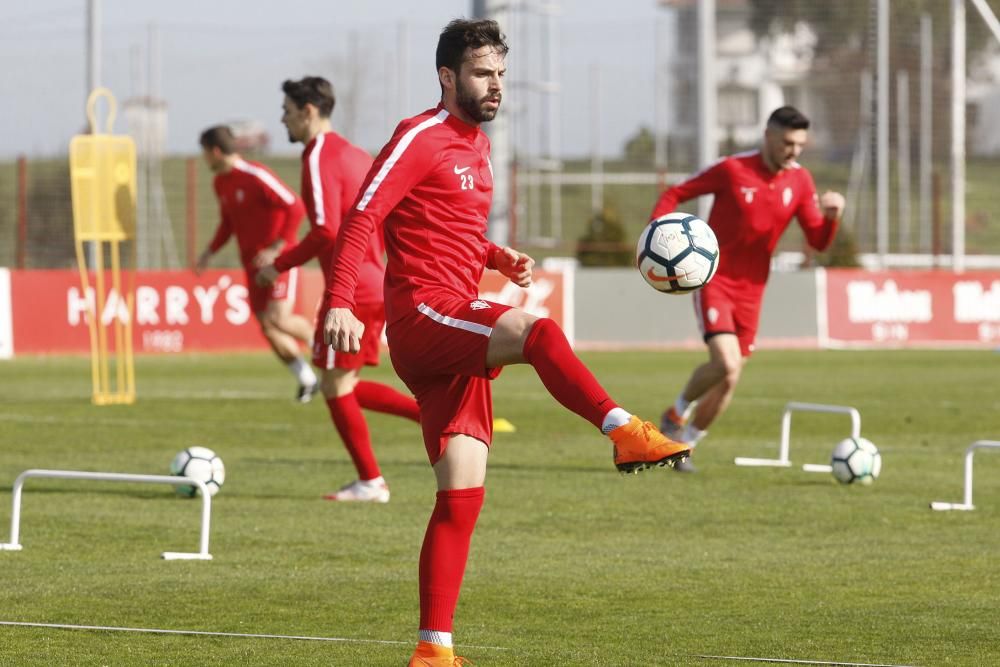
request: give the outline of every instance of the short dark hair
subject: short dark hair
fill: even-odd
[[[202,148],[206,149],[217,148],[225,155],[230,155],[236,152],[236,140],[231,128],[225,125],[216,125],[205,130],[201,133],[199,141]]]
[[[324,78],[315,76],[306,76],[299,81],[285,80],[282,85],[282,92],[300,109],[304,108],[306,104],[311,104],[316,107],[321,117],[328,118],[332,114],[335,104],[335,98],[332,84]]]
[[[506,56],[509,50],[506,41],[506,37],[500,30],[499,24],[495,20],[484,19],[480,20],[454,19],[442,30],[436,50],[436,68],[446,67],[457,73],[460,69],[466,49],[476,49],[486,46],[491,46],[502,56]]]
[[[809,129],[810,121],[804,114],[794,107],[790,106],[782,106],[774,111],[767,120],[767,127],[779,127],[787,129],[801,130],[805,130]]]

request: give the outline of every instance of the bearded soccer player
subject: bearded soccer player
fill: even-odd
[[[309,402],[318,385],[316,375],[300,353],[300,342],[308,345],[312,337],[313,326],[306,319],[292,312],[292,305],[295,295],[297,273],[292,271],[265,287],[257,285],[254,279],[261,266],[270,264],[285,245],[295,243],[298,227],[306,211],[301,199],[267,167],[259,163],[243,159],[237,151],[234,135],[228,126],[213,126],[199,136],[204,159],[215,175],[213,185],[220,207],[220,223],[212,239],[197,261],[195,271],[198,275],[206,268],[211,257],[223,247],[231,236],[235,236],[246,275],[250,305],[264,336],[279,359],[284,362],[299,383],[297,398],[300,402]]]
[[[507,364],[531,363],[551,396],[611,438],[614,464],[623,472],[670,464],[687,456],[688,448],[665,438],[651,423],[642,421],[617,405],[572,351],[563,332],[552,319],[536,317],[512,307],[478,298],[478,284],[485,268],[496,270],[522,288],[531,284],[533,259],[511,248],[495,246],[485,238],[495,176],[489,159],[490,143],[480,125],[494,118],[501,102],[507,45],[495,21],[456,19],[441,33],[435,56],[443,99],[438,106],[401,122],[369,172],[338,239],[337,271],[328,293],[327,340],[341,351],[357,351],[368,330],[359,319],[358,284],[369,237],[383,222],[388,260],[386,275],[386,317],[390,357],[398,374],[417,397],[425,446],[436,477],[438,494],[421,549],[419,565],[420,614],[419,640],[409,665],[437,666],[462,664],[452,648],[452,624],[473,532],[484,498],[484,482],[492,429],[491,382]]]
[[[821,251],[828,247],[834,238],[845,203],[843,195],[829,190],[818,200],[812,174],[797,162],[808,138],[809,120],[798,110],[787,105],[774,111],[768,119],[760,149],[727,157],[689,179],[664,191],[654,207],[652,219],[674,211],[679,203],[708,193],[715,196],[708,222],[720,243],[719,267],[711,282],[693,295],[695,313],[708,350],[709,360],[695,369],[677,400],[661,416],[661,430],[672,438],[695,447],[730,403],[745,363],[753,351],[763,295],[769,273],[771,254],[794,216],[798,221],[810,246]],[[683,472],[695,472],[689,459],[674,469]]]
[[[369,232],[358,265],[357,312],[367,329],[359,354],[338,354],[323,340],[324,309],[320,309],[314,337],[313,362],[321,372],[320,385],[333,423],[350,454],[359,478],[325,497],[328,501],[389,502],[390,494],[373,451],[368,427],[362,408],[418,420],[418,409],[414,399],[385,384],[359,380],[362,366],[378,364],[384,316],[383,296],[384,250],[380,227]],[[265,284],[279,279],[281,274],[318,256],[328,287],[338,269],[333,260],[334,247],[343,216],[355,199],[372,159],[369,154],[332,130],[330,119],[335,103],[333,87],[321,77],[306,77],[298,81],[286,80],[282,87],[284,94],[282,123],[286,126],[290,141],[303,143],[301,188],[311,228],[299,244],[288,249],[258,273],[257,280]]]

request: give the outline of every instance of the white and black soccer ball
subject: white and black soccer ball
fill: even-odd
[[[673,212],[655,219],[648,224],[639,237],[636,254],[638,268],[646,282],[658,291],[670,294],[683,294],[699,289],[709,282],[718,268],[719,256],[719,247],[717,239],[711,227],[697,216],[680,212]]]
[[[192,446],[183,450],[176,455],[170,465],[170,471],[171,475],[189,477],[204,482],[209,491],[210,495],[214,496],[219,490],[225,481],[225,467],[221,458],[211,449],[199,446]],[[192,497],[198,494],[198,487],[191,485],[179,485],[175,488],[179,494]]]
[[[881,456],[875,445],[870,441],[862,437],[855,438],[851,437],[843,440],[836,445],[831,456],[832,475],[840,482],[846,484],[858,483],[868,485],[872,483],[879,475],[881,470]]]

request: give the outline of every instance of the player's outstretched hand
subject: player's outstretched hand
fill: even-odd
[[[327,312],[324,324],[324,340],[326,344],[333,346],[336,351],[354,354],[360,352],[361,340],[366,326],[357,319],[348,308],[333,308]]]
[[[529,287],[532,282],[532,270],[535,262],[530,256],[508,247],[503,247],[496,257],[497,270],[515,284],[523,288]]]
[[[820,198],[819,203],[824,217],[831,219],[839,219],[844,210],[846,204],[844,196],[838,192],[832,191],[826,191]]]
[[[277,279],[280,274],[272,263],[258,269],[255,276],[255,282],[262,287],[267,287],[272,285]]]

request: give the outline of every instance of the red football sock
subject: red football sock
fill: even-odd
[[[600,428],[607,413],[618,406],[609,396],[593,375],[573,352],[563,332],[555,322],[548,318],[536,320],[524,344],[523,355],[526,361],[533,366],[549,393],[564,406]]]
[[[353,461],[361,480],[368,480],[376,478],[381,475],[371,444],[368,428],[356,396],[351,393],[340,397],[328,398],[326,402],[333,422],[344,443]]]
[[[438,491],[436,504],[426,531],[419,562],[420,616],[420,629],[451,633],[453,626],[453,618],[466,565],[472,535],[484,498],[484,487],[463,489]]]
[[[357,397],[358,402],[362,408],[406,418],[419,422],[419,409],[415,399],[400,392],[388,385],[362,380],[355,386],[354,393]]]

